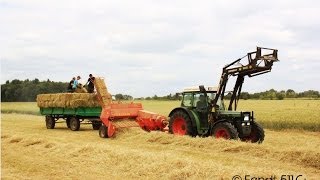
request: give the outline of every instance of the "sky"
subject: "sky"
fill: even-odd
[[[121,93],[131,95],[135,97],[161,95],[178,92],[186,87],[202,85],[212,85],[217,86],[223,66],[254,50],[259,46],[278,49],[279,62],[275,63],[271,73],[251,78],[246,78],[242,91],[255,92],[268,90],[272,88],[278,90],[294,89],[299,92],[306,90],[320,90],[320,34],[320,1],[268,0],[270,1],[242,0],[233,1],[229,0],[163,0],[159,1],[145,0],[100,0],[66,0],[62,1],[52,0],[0,0],[0,39],[1,85],[7,80],[20,79],[36,79],[69,82],[73,76],[80,75],[84,84],[90,73],[95,76],[104,77],[109,90],[112,94]],[[227,88],[232,90],[232,83]]]

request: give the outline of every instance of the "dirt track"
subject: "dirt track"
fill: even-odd
[[[262,177],[266,178],[275,175],[277,179],[281,179],[281,175],[301,175],[309,179],[320,179],[320,132],[308,132],[288,131],[284,132],[266,131],[266,138],[264,143],[260,145],[235,141],[218,140],[210,138],[201,138],[179,137],[164,133],[156,132],[148,133],[136,128],[119,131],[115,139],[100,139],[97,131],[91,130],[91,125],[82,125],[81,131],[73,132],[66,128],[65,124],[57,124],[56,129],[47,130],[44,125],[44,117],[31,115],[11,114],[2,114],[1,136],[2,178],[10,179],[23,178],[41,179],[45,178],[56,179],[64,178],[79,179],[92,179],[96,177],[105,178],[147,178],[156,179],[160,178],[173,179],[183,179],[188,178],[199,179],[216,179],[220,178],[231,179],[235,175],[250,175],[250,177]]]

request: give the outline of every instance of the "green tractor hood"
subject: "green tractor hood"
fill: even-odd
[[[221,116],[228,117],[241,117],[241,112],[235,111],[228,111],[222,110],[221,112],[220,110],[218,114]]]

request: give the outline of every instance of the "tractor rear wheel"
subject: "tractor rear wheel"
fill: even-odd
[[[78,118],[74,117],[73,116],[70,120],[70,129],[73,131],[78,131],[80,128],[80,122]]]
[[[215,137],[216,138],[233,139],[237,139],[239,138],[237,129],[230,123],[228,122],[221,122],[216,124],[212,127],[211,134],[211,135]]]
[[[265,136],[263,127],[258,123],[255,121],[253,121],[252,124],[251,128],[251,132],[250,135],[241,139],[242,141],[246,141],[254,143],[261,143],[265,140],[264,139]]]
[[[54,129],[55,125],[55,119],[51,116],[46,116],[46,120],[45,118],[46,122],[46,128],[49,129]]]
[[[176,135],[187,135],[194,136],[194,132],[191,120],[188,114],[183,111],[179,110],[174,112],[173,113],[170,117],[169,126],[169,132]]]
[[[102,123],[99,121],[92,121],[92,124],[93,130],[99,130],[100,127]]]
[[[99,136],[102,138],[108,138],[108,127],[106,127],[106,126],[102,124],[99,129]]]

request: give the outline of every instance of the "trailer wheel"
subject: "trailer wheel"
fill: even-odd
[[[66,120],[66,124],[69,129],[70,127],[70,120],[69,116]]]
[[[228,122],[222,122],[215,124],[212,128],[212,134],[210,134],[216,138],[233,139],[237,139],[239,138],[237,129],[230,123]]]
[[[106,125],[101,125],[99,129],[99,136],[102,138],[108,138],[108,127],[104,126]]]
[[[70,129],[73,131],[78,131],[80,128],[80,122],[78,118],[74,117],[73,116],[70,120]]]
[[[46,124],[46,128],[49,129],[54,129],[55,125],[55,119],[51,116],[46,116],[46,120],[45,118]]]
[[[240,140],[254,143],[261,143],[265,140],[264,139],[265,136],[263,127],[258,123],[255,121],[253,121],[252,124],[251,128],[251,132],[249,136],[243,138]]]
[[[99,130],[102,124],[100,121],[92,121],[92,124],[93,130]]]
[[[185,111],[176,111],[170,116],[169,127],[169,132],[176,135],[188,135],[192,136],[194,135],[194,131],[193,129],[191,120],[187,113],[183,112]]]

